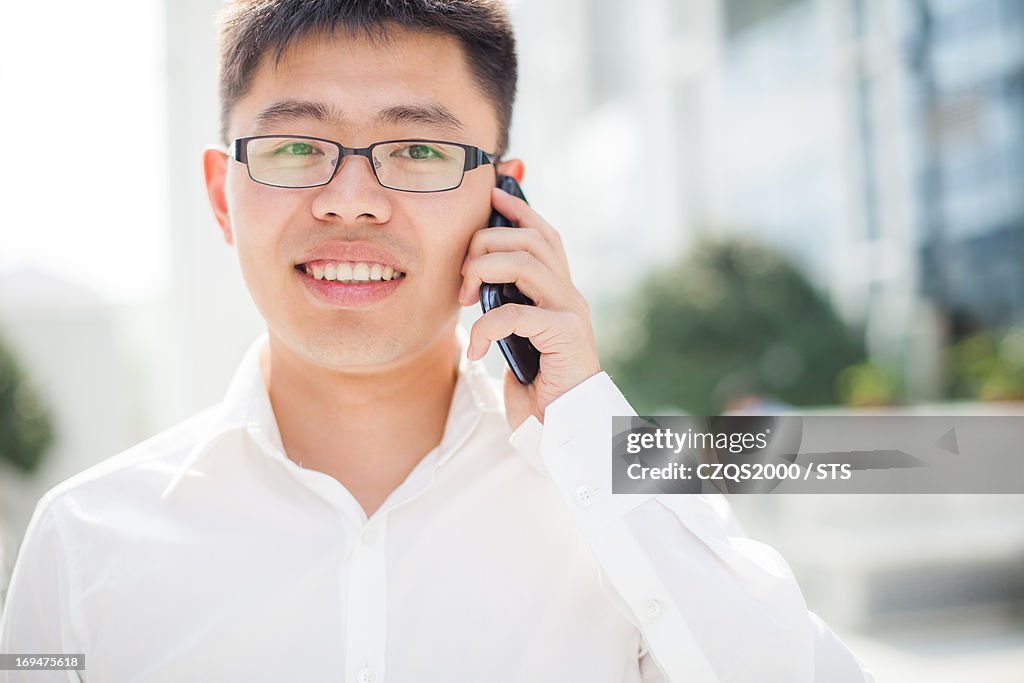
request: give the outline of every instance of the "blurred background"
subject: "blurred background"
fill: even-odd
[[[534,206],[563,234],[576,282],[591,303],[603,364],[640,414],[781,413],[1024,414],[1024,1],[1008,0],[520,0],[510,3],[518,33],[521,71],[510,153],[526,160],[525,192]],[[219,0],[110,0],[102,8],[66,0],[8,6],[0,55],[0,123],[20,163],[0,166],[0,555],[0,600],[31,510],[42,493],[60,481],[219,400],[245,348],[262,328],[229,249],[219,237],[203,189],[200,154],[217,136],[215,14]],[[791,564],[812,607],[850,644],[881,681],[1024,680],[1024,496],[748,496],[731,498],[748,533],[777,547]],[[486,362],[496,375],[503,363],[493,349]]]

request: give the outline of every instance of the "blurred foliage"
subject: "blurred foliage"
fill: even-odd
[[[39,396],[29,384],[15,358],[7,346],[0,339],[0,461],[8,463],[24,473],[34,472],[39,466],[54,438],[50,414]]]
[[[988,330],[970,336],[955,344],[951,350],[951,366],[954,385],[953,390],[954,397],[987,401],[1000,400],[1024,400],[1024,327],[1015,327],[1006,331]]]
[[[837,403],[837,376],[843,368],[864,361],[865,353],[861,336],[851,331],[799,270],[776,250],[747,239],[730,238],[701,240],[678,262],[650,273],[627,303],[639,321],[627,349],[609,357],[605,367],[640,414],[663,412],[668,405],[696,415],[714,415],[742,395],[770,396],[795,406]]]
[[[838,392],[842,403],[857,407],[867,407],[893,405],[902,401],[903,391],[902,383],[897,373],[891,369],[876,362],[868,361],[844,368],[837,377]]]

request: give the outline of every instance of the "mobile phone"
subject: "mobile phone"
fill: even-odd
[[[513,334],[497,341],[499,347],[513,373],[519,382],[525,385],[533,382],[539,370],[540,354],[528,338]],[[533,301],[525,295],[512,283],[497,284],[485,283],[480,286],[480,303],[484,313],[507,303],[535,305]],[[497,186],[508,193],[521,198],[525,201],[525,197],[517,181],[510,176],[498,175]],[[487,227],[518,227],[493,208]]]

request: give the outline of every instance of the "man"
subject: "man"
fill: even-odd
[[[609,464],[611,416],[633,411],[600,367],[586,303],[573,285],[559,234],[524,202],[494,188],[498,174],[522,178],[523,163],[502,158],[517,75],[513,38],[503,6],[486,0],[331,1],[239,0],[223,16],[221,82],[225,150],[207,150],[203,159],[209,198],[224,239],[237,250],[243,276],[268,328],[245,357],[221,404],[60,484],[40,500],[20,553],[0,638],[0,651],[16,653],[85,653],[85,671],[6,671],[7,680],[460,682],[501,681],[863,681],[869,674],[806,606],[787,566],[773,550],[743,537],[723,500],[696,496],[611,496]],[[507,373],[501,389],[478,362],[491,342],[514,333],[529,338],[541,354],[539,376],[523,386]],[[506,305],[482,316],[467,335],[455,325],[460,306],[476,306],[481,282],[514,282],[537,306]],[[483,229],[493,206],[520,227]]]

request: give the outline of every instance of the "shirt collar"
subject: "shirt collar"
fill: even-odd
[[[209,421],[201,429],[199,437],[191,448],[162,493],[161,498],[167,498],[188,474],[198,467],[202,458],[213,451],[213,447],[223,436],[243,431],[253,438],[264,440],[272,448],[264,449],[270,457],[287,460],[276,419],[260,368],[260,353],[268,341],[269,333],[263,332],[250,345],[234,374],[223,399],[212,411]],[[460,356],[457,379],[441,443],[437,447],[439,457],[435,467],[444,464],[462,443],[484,413],[498,413],[504,419],[503,399],[495,380],[488,374],[482,361],[471,361],[466,357],[470,335],[461,324],[455,327]]]

